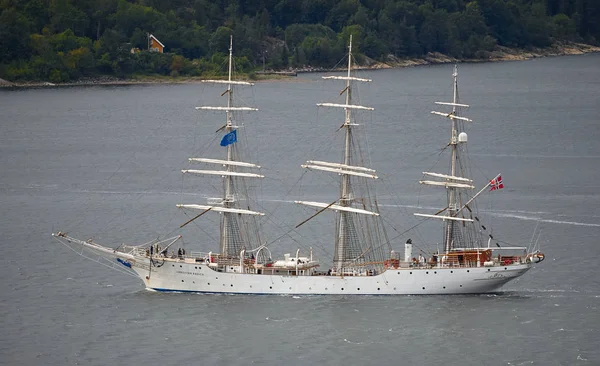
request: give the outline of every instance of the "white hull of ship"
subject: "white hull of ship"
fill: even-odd
[[[122,252],[96,244],[56,235],[60,242],[73,244],[93,254],[104,258],[122,269],[131,271],[141,278],[147,288],[156,291],[234,294],[281,295],[431,295],[454,294],[477,294],[497,292],[505,284],[519,277],[529,270],[534,262],[528,261],[488,267],[437,267],[389,268],[380,274],[365,276],[308,275],[258,274],[234,272],[220,272],[210,267],[206,262],[198,263],[189,258],[179,260],[156,257],[151,262],[150,258]]]
[[[308,276],[274,275],[218,272],[203,264],[166,262],[159,268],[152,266],[151,273],[148,259],[144,264],[131,261],[132,268],[142,279],[148,289],[159,291],[240,294],[307,295],[423,295],[446,294],[474,294],[496,292],[506,283],[522,275],[531,268],[531,264],[513,264],[505,266],[461,268],[427,268],[389,269],[380,274],[371,276],[330,276],[320,275]]]

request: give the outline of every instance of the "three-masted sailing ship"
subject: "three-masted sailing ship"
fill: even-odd
[[[261,179],[260,166],[243,160],[244,155],[237,143],[238,128],[233,112],[255,111],[255,108],[235,106],[233,88],[253,85],[248,82],[232,80],[232,42],[229,49],[229,76],[227,80],[214,80],[205,82],[226,85],[227,105],[220,107],[197,107],[197,109],[223,111],[226,116],[220,145],[226,148],[225,158],[189,158],[190,162],[212,166],[220,166],[223,170],[205,169],[185,169],[182,173],[214,176],[223,181],[222,197],[209,199],[206,204],[178,204],[179,208],[199,212],[182,226],[205,215],[216,214],[220,215],[219,246],[213,253],[174,251],[174,244],[181,240],[179,236],[140,246],[121,245],[115,249],[94,242],[76,239],[63,232],[52,233],[54,237],[70,246],[76,245],[109,260],[121,269],[140,277],[148,289],[159,291],[254,294],[337,294],[372,295],[483,293],[496,291],[503,285],[527,272],[535,262],[544,260],[540,252],[528,252],[526,247],[491,248],[489,239],[486,247],[473,217],[472,201],[492,184],[498,185],[498,177],[471,198],[464,192],[474,188],[472,180],[466,177],[461,158],[461,146],[467,143],[467,137],[460,126],[470,120],[459,115],[459,109],[468,107],[457,100],[457,72],[454,73],[454,98],[452,103],[437,103],[452,107],[451,113],[433,112],[451,120],[451,169],[447,174],[427,172],[423,174],[437,180],[422,180],[422,184],[444,187],[447,192],[448,206],[436,213],[417,215],[442,220],[444,225],[444,249],[426,261],[412,260],[412,242],[407,241],[403,260],[392,249],[385,232],[372,185],[378,178],[375,170],[367,166],[361,154],[359,134],[355,130],[359,124],[354,117],[354,111],[370,111],[374,108],[353,104],[353,86],[357,83],[366,83],[372,80],[353,76],[352,38],[350,38],[346,76],[324,76],[326,80],[343,81],[345,86],[340,95],[345,95],[345,103],[319,103],[318,107],[342,109],[344,114],[340,133],[344,135],[343,158],[338,162],[311,160],[302,165],[304,169],[336,174],[340,180],[339,196],[331,202],[296,201],[297,204],[313,208],[317,213],[334,212],[333,262],[324,270],[311,253],[302,257],[299,250],[273,261],[270,251],[261,241],[256,220],[265,214],[252,209],[246,182],[250,179]]]

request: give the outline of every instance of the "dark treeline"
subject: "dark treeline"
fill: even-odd
[[[234,36],[237,69],[246,73],[263,67],[279,69],[290,67],[332,67],[343,57],[349,35],[353,33],[357,54],[384,61],[391,55],[398,57],[415,57],[431,52],[439,52],[458,58],[483,58],[498,45],[510,47],[545,47],[556,41],[578,41],[595,44],[600,40],[600,0],[383,0],[97,0],[1,0],[0,8],[0,77],[10,80],[46,80],[58,82],[102,75],[129,77],[133,75],[180,75],[201,76],[220,72],[226,57],[230,33]],[[166,47],[164,54],[147,52],[147,32],[154,34]],[[143,52],[131,53],[131,48],[139,48]]]

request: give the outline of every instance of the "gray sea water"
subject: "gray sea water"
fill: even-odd
[[[189,218],[174,208],[176,203],[201,203],[219,183],[182,181],[180,169],[187,167],[187,158],[194,155],[220,157],[207,148],[221,124],[216,113],[206,118],[194,109],[210,91],[201,85],[112,86],[0,90],[0,230],[2,234],[0,363],[10,365],[165,365],[246,365],[250,364],[411,365],[600,365],[600,270],[598,266],[600,227],[600,54],[512,62],[459,65],[461,102],[470,104],[469,150],[479,186],[501,172],[506,189],[487,194],[478,208],[494,237],[506,244],[530,245],[536,227],[546,260],[496,294],[473,296],[244,296],[151,293],[139,281],[82,258],[50,238],[53,231],[61,230],[113,246],[123,243],[143,243],[170,233],[183,234],[186,247],[197,250],[213,250],[210,241],[197,240],[200,235],[215,238],[218,234],[200,223],[172,231]],[[264,236],[277,255],[312,246],[320,257],[331,253],[331,217],[322,215],[290,237],[280,235],[308,216],[288,201],[310,192],[315,200],[330,201],[337,187],[333,180],[322,186],[302,176],[300,164],[308,158],[335,153],[335,132],[342,120],[332,121],[333,112],[317,111],[316,102],[335,101],[341,85],[321,82],[319,74],[307,74],[291,82],[259,82],[243,101],[257,106],[261,111],[243,118],[251,159],[263,165],[266,178],[255,187],[270,217],[264,224]],[[451,101],[451,65],[364,72],[375,82],[360,89],[363,102],[376,108],[368,122],[371,163],[380,176],[377,191],[393,245],[400,253],[409,234],[416,243],[436,243],[441,235],[438,225],[422,226],[414,233],[403,232],[418,222],[411,213],[433,211],[443,198],[443,191],[420,188],[417,180],[438,161],[449,134],[448,121],[429,114],[434,101]]]

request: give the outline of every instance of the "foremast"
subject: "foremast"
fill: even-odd
[[[225,169],[220,171],[212,170],[200,170],[192,169],[182,170],[183,173],[189,173],[221,176],[223,181],[223,197],[216,199],[209,199],[208,205],[192,204],[178,204],[180,208],[196,209],[202,211],[198,217],[210,211],[219,213],[221,217],[219,246],[221,255],[227,258],[238,258],[242,250],[253,249],[261,245],[257,227],[253,217],[265,215],[264,213],[251,210],[248,202],[245,208],[240,207],[242,200],[242,196],[247,200],[247,188],[245,182],[245,178],[263,178],[263,175],[241,171],[241,169],[252,168],[261,168],[258,165],[241,161],[241,153],[237,139],[237,131],[239,126],[235,125],[234,112],[249,111],[258,111],[256,108],[235,106],[233,98],[234,92],[234,86],[253,86],[249,82],[233,80],[233,47],[231,35],[229,51],[228,80],[205,80],[201,82],[228,85],[226,90],[222,95],[227,95],[227,102],[226,107],[218,107],[206,106],[196,107],[197,110],[211,110],[224,111],[226,115],[226,124],[218,130],[225,132],[220,144],[226,148],[226,156],[225,160],[205,158],[189,158],[191,162],[222,165]]]
[[[239,221],[235,213],[227,212],[222,214],[221,223],[220,250],[222,255],[233,256],[235,257],[241,250],[239,243],[241,243],[241,237]],[[232,40],[232,36],[230,36],[229,58],[228,69],[228,81],[226,93],[227,97],[227,106],[225,132],[228,134],[235,130],[233,123],[233,112],[231,108],[233,105],[232,72],[233,61]],[[232,175],[226,175],[224,178],[224,195],[223,206],[226,208],[233,208],[235,205],[234,184]],[[227,152],[227,162],[234,161],[233,151],[235,144],[229,144],[226,146]],[[227,172],[233,172],[236,167],[232,165],[227,165]]]
[[[370,82],[371,80],[352,76],[352,36],[350,36],[348,59],[348,67],[346,76],[324,76],[325,80],[345,80],[345,87],[339,95],[345,94],[345,104],[329,103],[318,103],[318,107],[344,108],[344,122],[341,127],[344,131],[344,145],[342,163],[333,163],[321,161],[309,161],[301,167],[311,169],[338,173],[340,180],[339,198],[332,203],[297,201],[295,203],[326,209],[330,209],[336,211],[336,233],[333,262],[333,268],[336,274],[356,274],[375,269],[379,270],[383,268],[384,251],[389,247],[379,216],[374,196],[370,190],[366,180],[378,179],[375,170],[365,167],[358,149],[360,143],[354,133],[354,128],[360,124],[353,122],[352,111],[357,110],[373,111],[374,108],[353,104],[353,82]]]

